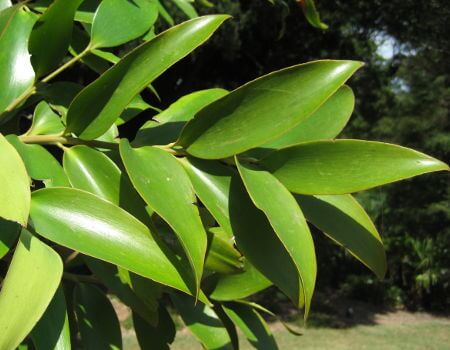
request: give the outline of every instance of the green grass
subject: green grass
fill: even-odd
[[[445,318],[423,317],[415,317],[410,315],[405,319],[395,316],[374,325],[358,325],[351,327],[339,329],[324,327],[317,328],[313,327],[306,329],[303,336],[297,337],[290,334],[278,323],[270,324],[280,349],[298,350],[319,349],[331,349],[335,350],[346,349],[358,349],[406,350],[439,350],[450,349],[450,320]],[[176,340],[171,349],[178,350],[189,350],[202,349],[190,333],[185,328],[177,336]],[[135,350],[139,349],[133,337],[124,338],[124,350]],[[241,350],[253,349],[244,338],[240,336]]]

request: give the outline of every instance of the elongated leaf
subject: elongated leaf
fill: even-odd
[[[25,144],[15,135],[8,135],[6,138],[15,148],[21,157],[25,165],[27,171],[30,177],[36,180],[42,180],[46,187],[53,187],[57,186],[70,187],[69,181],[62,167],[56,159],[43,146],[35,144]]]
[[[174,323],[164,306],[160,305],[158,309],[159,313],[158,317],[159,321],[155,327],[149,324],[136,313],[133,311],[133,324],[137,339],[142,350],[170,350],[170,344],[174,341],[176,332],[175,324]]]
[[[223,89],[209,89],[195,92],[184,96],[172,104],[165,110],[154,117],[140,128],[132,145],[161,145],[168,144],[177,140],[182,129],[186,122],[194,117],[196,113],[207,105],[229,93]]]
[[[264,144],[275,139],[290,130],[313,113],[360,67],[362,63],[351,61],[317,61],[291,67],[274,72],[243,85],[226,96],[202,109],[185,127],[178,142],[181,146],[185,147],[188,153],[196,157],[210,159],[225,158]]]
[[[385,276],[387,266],[385,251],[379,234],[370,218],[357,201],[350,195],[302,196],[304,195],[296,195],[296,198],[307,219],[337,243],[341,245],[345,248],[353,255],[367,266],[381,279]]]
[[[243,258],[239,251],[235,250],[233,239],[229,238],[222,228],[216,227],[208,230],[209,243],[207,255],[205,263],[205,267],[210,270],[224,274],[233,273],[238,273],[243,271]]]
[[[327,25],[321,21],[319,13],[316,8],[314,1],[315,0],[297,0],[300,5],[301,6],[305,16],[308,21],[312,26],[323,30],[328,29],[328,25]]]
[[[0,115],[17,98],[29,88],[33,85],[35,75],[30,60],[30,56],[28,52],[28,39],[37,16],[31,12],[25,10],[23,6],[19,4],[8,8],[0,12],[0,87]]]
[[[195,286],[185,280],[186,272],[176,258],[158,238],[155,234],[151,233],[147,227],[122,209],[89,193],[75,189],[54,188],[34,191],[32,201],[31,216],[36,231],[44,237],[57,243],[91,256],[120,266],[155,281],[189,293],[195,290]]]
[[[121,207],[144,223],[149,223],[149,217],[145,209],[145,204],[136,192],[127,176],[118,167],[111,159],[101,152],[86,146],[76,146],[65,150],[63,160],[64,168],[68,176],[73,187],[90,192]]]
[[[29,49],[32,56],[31,61],[37,77],[39,77],[53,70],[64,57],[68,49],[71,40],[74,15],[78,7],[83,0],[55,0],[39,19],[36,24],[30,36]]]
[[[307,318],[315,285],[317,272],[317,268],[314,244],[308,226],[301,210],[291,193],[271,174],[254,166],[242,163],[236,158],[236,163],[240,174],[246,188],[255,206],[264,212],[281,242],[290,255],[297,268],[301,280],[305,307],[305,319]]]
[[[232,350],[233,348],[230,337],[227,330],[220,319],[212,308],[201,303],[195,304],[195,299],[179,295],[172,294],[171,298],[173,302],[184,322],[189,329],[203,345],[207,349],[228,349]]]
[[[175,5],[187,16],[190,18],[194,18],[198,16],[197,12],[194,7],[190,2],[192,1],[184,0],[172,0]]]
[[[34,111],[32,123],[31,128],[27,131],[27,135],[39,135],[56,134],[60,133],[64,131],[64,126],[62,123],[61,119],[50,107],[47,102],[41,101],[36,107]]]
[[[363,190],[430,172],[449,169],[448,165],[427,155],[414,150],[386,143],[357,140],[337,140],[335,141],[321,141],[304,143],[277,151],[270,154],[261,161],[262,165],[276,176],[290,191],[301,194],[344,194]]]
[[[158,14],[157,3],[152,0],[103,0],[97,9],[93,21],[91,31],[91,41],[90,48],[110,47],[117,46],[143,35],[150,29],[157,19]]]
[[[222,307],[226,313],[244,334],[249,342],[257,349],[266,350],[273,350],[278,349],[276,342],[269,328],[264,320],[256,310],[247,305],[236,303],[228,303]]]
[[[66,302],[63,290],[60,286],[57,290],[53,298],[42,317],[32,331],[31,335],[34,345],[37,350],[70,350],[71,348],[69,323],[67,313]]]
[[[73,132],[85,139],[93,139],[104,133],[114,122],[133,98],[149,84],[171,66],[209,38],[222,22],[229,17],[221,15],[219,16],[205,16],[183,23],[168,30],[159,35],[152,40],[140,46],[124,57],[121,61],[84,89],[75,99],[69,109],[67,120],[67,132]]]
[[[32,329],[44,313],[59,285],[63,269],[62,262],[58,254],[24,229],[22,233],[0,293],[0,327],[0,349],[15,349]]]
[[[237,173],[228,167],[216,162],[209,162],[196,159],[187,159],[182,162],[187,168],[192,180],[195,191],[201,200],[225,231],[230,230],[230,234],[235,236],[236,242],[239,249],[250,262],[269,280],[283,291],[297,305],[301,305],[304,300],[300,299],[301,287],[298,272],[296,267],[287,251],[274,232],[264,213],[255,207],[247,193],[245,188]],[[258,290],[265,281],[257,278],[257,286],[250,285],[242,289],[251,290]],[[237,293],[231,287],[231,292]]]
[[[0,217],[4,219],[17,222],[23,226],[27,224],[30,205],[30,185],[27,172],[23,162],[20,156],[12,145],[0,134]]]
[[[122,340],[120,326],[118,318],[111,303],[105,294],[95,286],[84,284],[78,284],[75,289],[74,293],[75,309],[82,342],[85,349],[108,350],[117,350],[122,349]]]
[[[13,246],[14,246],[16,241],[19,236],[20,230],[20,226],[18,223],[10,221],[0,218],[0,259],[4,257]]]
[[[158,323],[157,300],[161,291],[160,286],[149,280],[133,274],[121,268],[94,258],[86,257],[84,259],[91,271],[116,295],[127,305],[135,311],[150,324],[155,325]],[[143,299],[137,294],[143,294]]]
[[[175,157],[163,150],[153,147],[144,147],[134,150],[127,141],[122,141],[120,145],[121,157],[133,184],[147,204],[173,228],[191,264],[197,285],[200,283],[207,246],[207,236],[202,224],[197,206],[194,192],[188,176]]]
[[[280,138],[262,146],[265,148],[273,148],[278,149],[282,148],[303,142],[334,138],[343,130],[349,119],[354,107],[354,95],[351,89],[347,86],[343,86],[332,96],[315,112],[310,116],[288,132],[280,137]]]
[[[235,274],[215,276],[214,287],[209,297],[216,300],[231,300],[242,299],[254,294],[267,288],[273,284],[263,275],[247,260],[244,261],[244,272]]]

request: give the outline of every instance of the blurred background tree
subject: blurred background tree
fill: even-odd
[[[164,98],[163,106],[168,105],[179,97],[194,90],[218,86],[232,89],[251,79],[279,68],[316,59],[352,59],[364,61],[366,65],[351,82],[357,98],[355,111],[343,137],[364,138],[397,143],[429,153],[448,162],[450,150],[450,73],[448,23],[450,16],[450,3],[446,0],[434,0],[425,2],[398,0],[391,1],[335,0],[321,0],[317,5],[324,22],[330,27],[324,31],[311,27],[304,18],[299,4],[293,0],[262,1],[248,0],[219,0],[211,8],[199,6],[199,13],[230,13],[234,18],[212,40],[194,55],[171,69],[155,86]],[[447,174],[432,174],[378,190],[361,193],[359,198],[377,223],[387,248],[389,271],[385,281],[380,282],[341,249],[316,235],[316,244],[320,245],[318,290],[326,293],[340,291],[347,296],[386,305],[404,305],[412,309],[429,309],[441,311],[450,306],[450,232],[449,183]]]

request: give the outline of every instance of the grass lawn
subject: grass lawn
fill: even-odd
[[[350,349],[357,350],[361,349],[404,350],[413,350],[418,349],[437,350],[450,349],[450,319],[437,317],[422,313],[414,314],[401,311],[375,315],[371,325],[355,325],[338,328],[314,325],[306,329],[303,336],[297,337],[288,333],[279,322],[271,323],[271,327],[280,349],[298,350],[317,349]],[[177,335],[176,340],[171,349],[178,350],[189,350],[202,349],[187,329],[182,329]],[[132,331],[124,337],[124,350],[139,350]],[[244,338],[240,336],[241,349],[254,349]]]

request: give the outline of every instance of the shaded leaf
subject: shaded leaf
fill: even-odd
[[[237,167],[246,188],[252,200],[256,207],[263,211],[284,247],[291,257],[297,268],[301,280],[305,309],[305,319],[307,318],[314,289],[317,272],[317,268],[314,244],[310,231],[302,212],[295,199],[289,191],[270,173],[248,164],[242,163],[236,158]]]
[[[41,101],[36,107],[34,111],[33,117],[32,124],[26,135],[39,135],[56,134],[60,133],[64,131],[64,126],[61,121],[61,119],[50,107],[46,101]]]
[[[31,56],[31,62],[38,77],[44,75],[57,67],[59,62],[65,57],[71,40],[74,16],[76,10],[83,0],[55,0],[46,10],[36,23],[31,34],[29,41],[29,48]]]
[[[21,227],[18,223],[10,221],[0,218],[0,259],[4,257],[15,244],[20,232]]]
[[[134,97],[149,84],[171,66],[209,38],[222,22],[229,17],[222,15],[218,16],[205,16],[178,25],[162,33],[150,41],[138,47],[124,57],[121,61],[84,89],[75,99],[69,109],[67,120],[67,132],[72,132],[85,139],[93,139],[101,135],[111,126]]]
[[[228,237],[220,227],[216,227],[208,230],[209,243],[207,255],[205,262],[205,268],[217,272],[225,274],[243,272],[243,258],[239,251],[235,250],[233,240]]]
[[[30,185],[28,175],[24,163],[14,147],[0,134],[0,217],[12,221],[17,222],[23,226],[27,226],[28,217],[30,206]]]
[[[201,221],[198,209],[195,204],[196,200],[194,192],[188,176],[174,156],[163,150],[153,147],[132,148],[127,141],[122,141],[120,145],[120,154],[132,182],[135,187],[147,204],[171,226],[175,232],[188,258],[194,273],[197,287],[200,283],[207,246],[207,236]]]
[[[71,348],[69,323],[67,314],[66,301],[62,287],[59,287],[56,292],[42,317],[33,329],[31,335],[36,350],[70,350]]]
[[[58,112],[63,118],[64,121],[70,104],[76,95],[82,90],[83,86],[69,81],[65,81],[63,82],[55,82],[51,84],[46,86],[40,90],[38,92],[52,108]]]
[[[0,349],[15,349],[33,328],[44,313],[59,285],[63,269],[62,262],[58,254],[45,244],[24,229],[22,233],[6,276],[0,294],[0,335]]]
[[[103,200],[96,196],[80,190],[65,188],[54,188],[35,191],[32,197],[31,217],[36,231],[44,237],[57,243],[90,256],[115,264],[155,281],[189,293],[196,289],[186,282],[184,268],[156,235],[151,232],[146,226],[122,209],[111,203]]]
[[[82,344],[84,349],[101,350],[115,350],[122,349],[122,340],[120,326],[118,318],[112,305],[107,296],[97,287],[85,284],[77,284],[74,293],[74,302]]]
[[[194,18],[198,16],[198,14],[194,7],[191,3],[193,1],[185,0],[172,0],[175,5],[187,16],[190,18]]]
[[[30,60],[30,56],[28,50],[28,39],[35,21],[37,17],[33,12],[27,11],[23,5],[18,4],[0,12],[0,51],[2,54],[0,56],[0,87],[0,114],[5,111],[12,102],[28,89],[33,86],[35,75]]]
[[[178,295],[172,294],[171,298],[173,302],[184,322],[189,329],[203,345],[207,349],[233,349],[230,337],[227,330],[213,309],[199,302],[196,305],[194,299],[183,295]]]
[[[187,152],[196,157],[210,159],[225,158],[262,145],[277,138],[293,128],[313,113],[361,66],[361,62],[349,61],[330,61],[312,62],[291,67],[270,73],[244,85],[204,108],[184,128],[180,137],[178,144],[186,148]]]
[[[319,13],[316,8],[315,5],[314,0],[297,0],[301,7],[305,16],[308,21],[312,26],[323,30],[328,29],[328,25],[327,25],[321,21]]]
[[[297,195],[295,196],[307,219],[309,221],[321,230],[334,241],[344,247],[353,255],[367,266],[381,279],[384,277],[387,268],[386,255],[380,236],[370,218],[357,201],[350,195],[339,195],[309,196]]]
[[[358,140],[337,140],[333,141],[321,141],[305,143],[279,150],[270,154],[261,161],[262,165],[276,176],[290,191],[301,194],[344,194],[359,191],[430,172],[449,169],[448,165],[427,155],[414,150],[395,145],[378,142]]]

